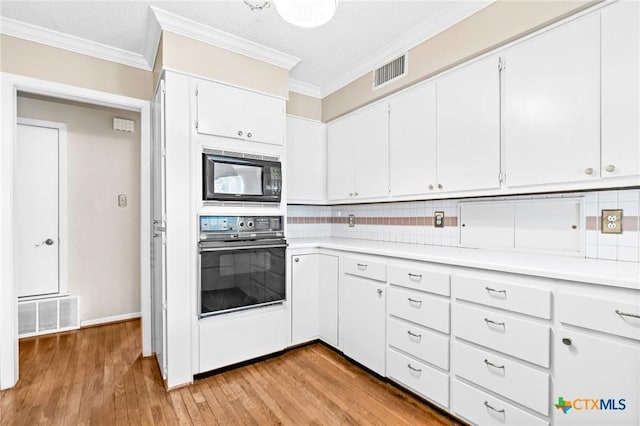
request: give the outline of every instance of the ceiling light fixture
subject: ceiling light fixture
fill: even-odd
[[[269,8],[271,6],[270,5],[269,1],[256,1],[244,0],[244,2],[252,11],[255,10],[261,10],[265,8]]]
[[[291,24],[305,28],[311,28],[320,26],[326,23],[332,19],[338,6],[338,0],[272,0],[278,13],[284,20]]]

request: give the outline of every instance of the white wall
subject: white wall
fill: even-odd
[[[67,123],[68,153],[67,170],[68,194],[68,292],[81,296],[81,322],[140,312],[140,119],[138,113],[69,102],[61,103],[46,99],[18,96],[18,116],[51,121]],[[136,133],[125,133],[112,130],[113,117],[132,119],[136,122]],[[118,207],[117,196],[122,193],[127,195],[128,203],[125,208]]]

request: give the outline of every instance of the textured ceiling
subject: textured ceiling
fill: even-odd
[[[430,24],[441,23],[441,18],[455,8],[466,10],[477,9],[479,2],[446,0],[438,1],[341,1],[333,20],[321,27],[312,29],[297,28],[283,21],[273,7],[253,11],[241,1],[22,1],[1,0],[0,5],[0,15],[17,20],[139,54],[144,53],[150,5],[292,55],[301,58],[301,62],[291,71],[291,77],[321,88],[331,84],[380,49],[392,43],[404,34],[418,27],[428,28]]]

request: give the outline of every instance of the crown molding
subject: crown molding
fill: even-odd
[[[290,70],[300,62],[300,58],[287,54],[271,48],[230,34],[166,11],[150,5],[150,7],[162,31],[169,31],[235,52],[268,63]]]
[[[297,80],[290,78],[289,79],[288,87],[290,92],[294,92],[311,97],[322,99],[320,87],[314,85]]]
[[[145,44],[144,53],[144,57],[152,69],[154,68],[157,53],[159,48],[162,32],[162,28],[156,17],[151,6],[152,12],[147,14],[147,23]]]
[[[149,63],[142,55],[131,52],[63,33],[4,17],[0,17],[0,33],[54,47],[133,67],[145,70],[151,70]]]
[[[496,0],[481,0],[479,1],[451,2],[451,8],[404,34],[393,42],[383,47],[332,82],[321,87],[321,94],[323,98],[337,91],[389,61],[407,52],[411,49],[454,25],[473,14],[493,3]]]

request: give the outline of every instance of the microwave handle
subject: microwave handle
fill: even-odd
[[[256,249],[269,248],[284,248],[288,247],[288,243],[283,244],[265,245],[260,245],[238,246],[215,247],[209,248],[201,248],[199,252],[212,252],[219,251],[242,250]]]

